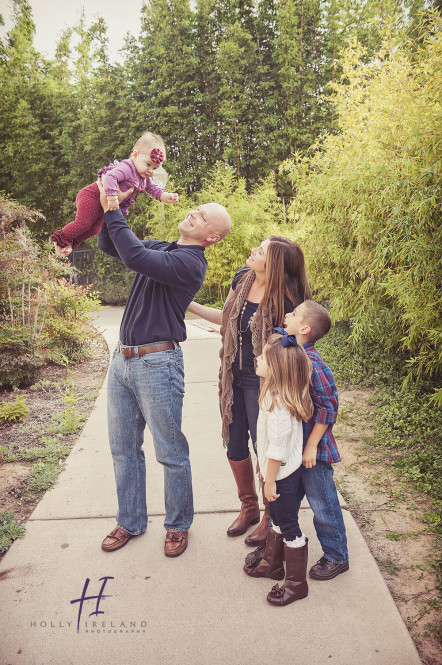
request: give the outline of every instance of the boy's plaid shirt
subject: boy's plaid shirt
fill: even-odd
[[[329,367],[325,364],[320,355],[314,347],[314,344],[309,342],[303,346],[313,366],[313,370],[310,383],[310,393],[314,406],[314,414],[311,420],[307,422],[303,422],[303,442],[305,446],[315,424],[315,423],[328,424],[329,426],[318,444],[317,453],[317,460],[329,463],[335,463],[341,460],[332,430],[333,425],[336,421],[338,406],[338,395],[332,372]]]

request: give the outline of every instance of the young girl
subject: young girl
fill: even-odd
[[[98,177],[102,179],[110,210],[115,210],[119,208],[119,201],[118,190],[123,193],[133,188],[135,196],[126,196],[121,203],[121,211],[128,216],[129,207],[135,202],[136,193],[147,192],[154,198],[162,202],[173,203],[178,202],[178,194],[167,192],[153,183],[152,175],[165,159],[165,146],[161,136],[146,131],[138,140],[133,148],[130,158],[120,161],[116,161],[101,169],[98,173]],[[80,190],[76,198],[77,215],[74,221],[52,234],[51,238],[54,243],[56,253],[60,256],[67,256],[85,240],[98,233],[103,225],[103,210],[100,203],[100,194],[97,181]]]
[[[264,378],[260,393],[260,407],[257,430],[257,446],[260,475],[264,483],[264,493],[270,504],[270,514],[273,525],[268,531],[266,547],[263,558],[245,564],[244,571],[252,577],[267,577],[278,580],[284,579],[283,558],[286,562],[285,583],[280,587],[276,584],[267,596],[268,602],[274,605],[285,605],[307,596],[308,590],[306,575],[308,548],[307,539],[299,528],[296,496],[302,459],[303,439],[302,422],[310,419],[313,414],[313,406],[309,393],[309,385],[312,367],[305,351],[297,342],[295,336],[289,335],[283,328],[275,328],[279,332],[270,336],[261,356],[257,357],[256,374]]]

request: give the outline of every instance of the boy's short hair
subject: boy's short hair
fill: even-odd
[[[307,300],[302,303],[304,309],[303,314],[305,321],[311,329],[309,336],[309,341],[314,343],[326,335],[329,331],[331,327],[331,317],[327,309],[315,301],[313,300]]]
[[[147,149],[158,148],[162,151],[165,159],[166,153],[166,148],[163,140],[161,136],[152,132],[148,131],[143,134],[136,142],[134,146],[132,151],[137,150]]]

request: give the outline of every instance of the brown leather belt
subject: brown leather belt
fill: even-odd
[[[142,355],[163,351],[170,350],[175,348],[175,343],[170,341],[158,344],[146,345],[135,347],[124,347],[119,344],[119,351],[126,357],[132,358],[138,356],[144,356]],[[178,341],[176,344],[179,346]]]

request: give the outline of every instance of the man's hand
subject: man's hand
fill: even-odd
[[[280,496],[276,491],[276,481],[266,481],[264,487],[264,492],[265,496],[269,502],[271,502],[276,501],[279,497]]]
[[[104,212],[111,210],[108,204],[108,200],[106,194],[105,194],[103,185],[100,179],[96,180],[100,193],[100,202]],[[131,188],[125,192],[122,192],[118,187],[118,202],[120,203],[126,199],[131,195],[135,188]]]
[[[72,251],[72,245],[70,244],[67,245],[63,248],[59,247],[56,242],[54,242],[54,246],[56,254],[61,257],[67,257]]]
[[[108,209],[111,210],[115,210],[119,209],[119,204],[118,195],[114,195],[110,196],[107,196]]]
[[[161,202],[170,203],[176,203],[179,201],[179,197],[178,193],[171,193],[164,191],[161,195],[160,200]]]

